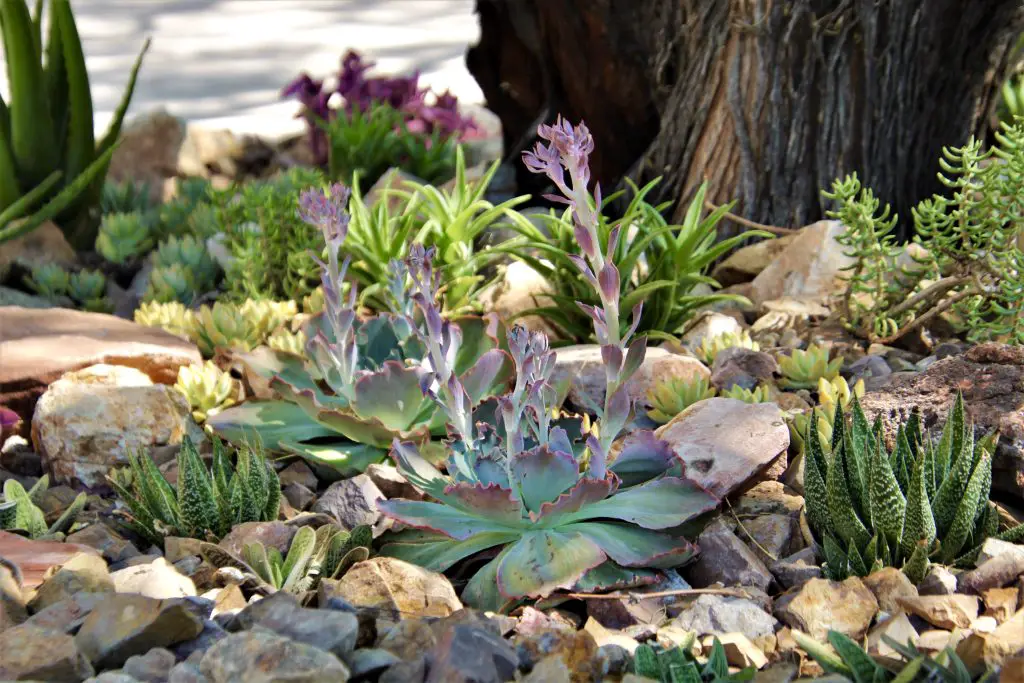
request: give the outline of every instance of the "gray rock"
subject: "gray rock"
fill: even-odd
[[[370,677],[380,673],[401,661],[398,657],[389,651],[377,648],[363,648],[354,651],[346,658],[346,662],[350,668],[352,678]]]
[[[701,346],[705,339],[710,339],[725,334],[739,334],[743,329],[737,319],[729,315],[713,311],[704,311],[689,323],[680,338],[683,346],[692,352],[696,352]]]
[[[792,553],[794,548],[800,539],[797,521],[789,515],[783,514],[767,514],[748,519],[743,519],[741,525],[737,528],[736,533],[765,564],[769,564],[787,556]]]
[[[203,629],[202,621],[196,617],[180,602],[160,600],[129,594],[116,594],[99,604],[85,620],[76,637],[76,642],[79,648],[96,667],[103,669],[121,666],[131,656],[145,653],[156,647],[169,647],[180,642],[189,640],[199,635]]]
[[[176,657],[172,652],[164,648],[155,648],[144,654],[132,656],[125,663],[122,668],[122,672],[144,683],[163,683],[168,680],[170,673],[176,662]]]
[[[106,562],[97,554],[83,552],[72,557],[67,561],[51,576],[42,583],[28,604],[30,611],[37,612],[73,596],[82,591],[94,593],[113,593],[114,585],[107,568]]]
[[[427,683],[446,683],[452,681],[473,681],[477,683],[501,683],[514,679],[519,663],[516,651],[509,642],[489,630],[470,624],[457,624],[444,630],[431,654]]]
[[[256,623],[256,628],[263,628],[297,642],[304,643],[334,654],[344,661],[355,650],[359,628],[359,621],[355,614],[338,611],[303,608],[284,601],[276,601],[269,609],[264,612]]]
[[[209,683],[209,680],[201,671],[198,664],[187,661],[179,663],[171,669],[167,683]]]
[[[318,480],[316,476],[307,464],[301,460],[296,460],[284,469],[278,474],[281,485],[285,487],[293,483],[298,484],[315,491],[318,486]]]
[[[760,384],[770,382],[779,371],[779,366],[774,357],[765,352],[736,347],[721,350],[715,358],[710,378],[711,384],[715,387],[724,391],[736,386],[751,390]]]
[[[93,678],[88,679],[87,683],[141,683],[139,680],[119,670],[112,670],[104,672]]]
[[[284,487],[283,494],[289,505],[291,505],[295,510],[302,511],[308,508],[311,503],[315,500],[316,496],[310,489],[299,483],[290,483]]]
[[[0,680],[29,680],[78,682],[90,677],[94,672],[90,663],[77,646],[74,638],[66,634],[41,628],[30,624],[24,624],[0,631]]]
[[[919,595],[951,595],[956,593],[958,581],[956,575],[946,567],[939,565],[931,564],[927,574],[923,581],[917,586]]]
[[[988,538],[983,543],[979,554],[974,565],[979,566],[991,559],[997,557],[1011,557],[1024,559],[1024,545],[1013,543],[995,538]]]
[[[192,639],[185,641],[173,646],[172,650],[178,659],[187,658],[196,654],[203,654],[213,645],[229,635],[227,631],[212,619],[205,619],[202,624],[203,628],[199,635]]]
[[[324,492],[312,507],[312,512],[328,514],[338,520],[344,528],[351,529],[360,525],[373,525],[380,517],[376,502],[384,498],[383,494],[367,475],[361,474],[349,479],[335,482]]]
[[[752,586],[766,591],[773,580],[773,576],[758,557],[747,545],[743,543],[722,519],[718,518],[710,523],[699,536],[698,542],[701,552],[696,563],[689,568],[689,580],[696,588],[705,587],[718,582],[728,587],[737,586]]]
[[[259,542],[263,543],[268,549],[273,547],[285,555],[296,532],[296,528],[284,522],[276,521],[268,522],[248,522],[236,525],[218,544],[221,548],[240,557],[244,545]]]
[[[332,654],[306,644],[298,643],[262,630],[233,634],[219,641],[208,650],[201,661],[200,670],[212,683],[248,683],[254,680],[253,672],[260,671],[259,682],[265,683],[345,683],[350,677],[348,668]]]
[[[866,380],[870,378],[884,377],[888,375],[892,374],[892,369],[882,356],[874,355],[867,355],[852,362],[847,369],[849,383],[851,386],[861,379]]]
[[[401,498],[413,500],[422,499],[422,494],[414,488],[394,466],[382,463],[373,463],[367,466],[365,473],[377,486],[386,498]]]
[[[425,680],[427,668],[426,657],[422,655],[413,659],[400,662],[387,669],[378,679],[378,683],[421,683]]]
[[[782,588],[786,590],[800,586],[812,579],[822,578],[822,571],[817,562],[814,548],[806,548],[769,565],[770,570]]]
[[[696,631],[699,635],[733,633],[741,633],[751,640],[773,634],[778,624],[775,618],[756,603],[742,598],[714,595],[701,595],[683,610],[670,624],[688,631]]]
[[[102,523],[96,523],[67,536],[66,541],[70,543],[77,543],[92,547],[101,552],[104,558],[109,563],[121,562],[141,554],[139,550],[129,541],[125,539]]]

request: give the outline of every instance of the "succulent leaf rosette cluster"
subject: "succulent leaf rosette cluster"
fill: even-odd
[[[551,381],[556,359],[544,335],[516,327],[508,332],[508,348],[515,365],[514,389],[498,398],[493,425],[476,419],[473,376],[460,376],[452,364],[464,339],[457,326],[442,318],[431,251],[414,246],[405,262],[413,287],[412,301],[425,322],[420,337],[428,349],[429,369],[421,376],[420,389],[449,417],[448,455],[444,473],[430,462],[415,442],[395,438],[391,454],[403,476],[430,498],[424,501],[394,500],[379,502],[382,513],[410,528],[391,535],[380,552],[441,572],[474,555],[490,558],[470,579],[462,600],[481,609],[502,609],[528,598],[543,598],[562,588],[588,590],[656,581],[653,569],[677,566],[693,557],[697,549],[683,538],[665,532],[718,505],[717,498],[684,476],[684,465],[670,446],[649,431],[634,431],[619,439],[633,411],[625,385],[645,360],[646,338],[634,336],[643,304],[633,307],[631,326],[620,335],[620,275],[609,257],[620,235],[615,229],[603,254],[596,234],[601,190],[590,196],[588,158],[594,143],[584,124],[574,127],[560,119],[555,126],[541,126],[539,136],[548,141],[524,156],[530,171],[547,174],[563,193],[558,199],[571,207],[581,255],[573,255],[574,263],[599,294],[601,306],[580,305],[592,319],[606,371],[606,395],[602,406],[593,406],[600,421],[577,442],[551,419],[557,393]],[[482,358],[496,366],[497,356]]]

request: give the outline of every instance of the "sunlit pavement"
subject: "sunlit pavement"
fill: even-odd
[[[482,94],[463,63],[466,47],[477,40],[479,31],[471,0],[72,0],[91,78],[97,129],[104,130],[119,100],[131,66],[146,35],[152,38],[129,115],[164,107],[173,114],[202,125],[273,137],[303,129],[293,117],[297,103],[279,100],[279,89],[304,70],[316,79],[335,74],[343,51],[352,47],[375,61],[381,71],[400,73],[420,69],[423,83],[440,90],[448,88],[468,103],[482,102]],[[6,98],[6,68],[0,84]]]

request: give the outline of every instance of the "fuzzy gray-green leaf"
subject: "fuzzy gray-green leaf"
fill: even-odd
[[[870,493],[873,527],[876,532],[882,534],[891,545],[898,544],[903,529],[906,500],[900,490],[899,484],[891,468],[890,462],[880,442],[877,442],[871,463],[870,472]]]
[[[220,513],[211,477],[197,451],[189,438],[184,437],[178,457],[178,505],[181,530],[187,535],[197,538],[203,538],[206,533],[215,533],[220,527]]]
[[[818,535],[823,536],[827,533],[834,533],[833,527],[829,513],[826,488],[827,466],[817,430],[819,416],[812,414],[809,426],[804,438],[807,449],[805,460],[804,487],[806,514],[809,525]]]
[[[991,460],[987,454],[983,454],[981,459],[975,468],[968,483],[953,520],[947,532],[942,538],[942,545],[939,557],[939,562],[946,563],[953,562],[967,542],[975,525],[975,520],[979,515],[979,507],[982,512],[987,505],[987,499],[980,502],[980,496],[986,485],[986,470],[991,473]]]
[[[829,513],[836,533],[840,540],[848,547],[852,545],[862,546],[869,542],[871,535],[857,514],[848,486],[850,479],[847,475],[846,466],[849,459],[844,456],[845,446],[833,454],[833,461],[828,473],[826,484],[826,491]]]

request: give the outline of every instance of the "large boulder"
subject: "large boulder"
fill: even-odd
[[[882,378],[860,402],[869,420],[880,414],[885,422],[887,437],[891,439],[900,421],[906,420],[915,409],[920,411],[923,426],[935,432],[941,428],[958,390],[963,392],[966,409],[975,426],[976,435],[980,437],[996,428],[1000,437],[993,464],[993,489],[1024,498],[1024,348],[996,343],[988,343],[973,347],[963,354],[946,358],[933,363],[922,374],[896,373]]]
[[[823,220],[806,227],[754,278],[749,298],[757,305],[771,300],[789,297],[825,302],[844,287],[840,281],[845,274],[844,269],[853,263],[853,258],[844,254],[845,248],[835,240],[845,229],[839,221]]]
[[[110,315],[63,309],[40,309],[15,306],[2,306],[0,312],[0,402],[20,415],[25,425],[22,436],[26,436],[36,402],[50,384],[66,373],[101,363],[135,368],[157,383],[174,385],[180,366],[202,362],[202,358],[195,345],[158,328],[144,326]]]
[[[193,420],[188,403],[176,389],[162,384],[154,384],[147,374],[133,368],[101,364],[66,374],[50,386],[37,403],[32,422],[32,440],[46,470],[50,472],[55,482],[101,489],[106,486],[105,477],[111,467],[127,465],[129,452],[148,451],[152,447],[180,444],[184,436],[189,435],[196,441],[202,440],[202,433]]]

